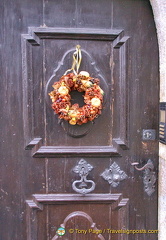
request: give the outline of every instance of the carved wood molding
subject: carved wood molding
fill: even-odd
[[[41,146],[38,150],[33,153],[33,157],[40,158],[44,158],[49,157],[47,158],[64,157],[112,157],[110,156],[114,157],[121,156],[116,150],[115,148],[107,146],[100,146],[100,148],[96,146],[85,146],[81,147],[77,146],[72,147],[68,146]]]
[[[128,47],[129,37],[123,36],[124,34],[123,30],[103,29],[58,28],[40,27],[30,27],[28,33],[29,34],[22,34],[22,61],[23,83],[23,113],[25,148],[31,150],[34,146],[37,151],[33,151],[33,156],[36,157],[78,156],[102,157],[121,156],[121,149],[128,149],[129,143],[129,135],[128,133],[129,119],[128,86],[128,78],[129,74],[128,65]],[[112,74],[112,78],[116,79],[115,90],[113,88],[111,92],[114,92],[112,108],[117,108],[119,109],[118,113],[113,109],[113,113],[114,113],[112,121],[113,137],[111,146],[85,146],[86,150],[83,156],[83,147],[78,148],[71,146],[67,147],[45,146],[39,146],[38,142],[42,142],[37,140],[36,143],[31,139],[36,139],[33,131],[35,122],[33,118],[34,114],[33,107],[34,102],[33,89],[33,50],[33,46],[40,46],[42,39],[73,39],[101,41],[110,41],[113,46],[113,56],[114,66],[111,67]],[[115,68],[119,72],[118,76],[114,76]],[[119,95],[123,96],[121,100],[117,100]]]
[[[122,35],[123,30],[105,29],[77,28],[60,28],[42,27],[29,27],[28,32],[28,34],[22,34],[22,37],[28,41],[30,43],[35,46],[40,45],[40,39],[70,39],[89,40],[97,40],[108,41],[112,41],[117,38],[121,33]]]
[[[40,143],[42,142],[42,138],[35,138],[31,141],[30,142],[26,147],[25,149],[28,150],[32,150],[33,148],[41,145]]]
[[[39,203],[37,203],[33,200],[26,200],[26,202],[30,209],[31,208],[38,210],[43,210],[43,206]]]
[[[32,202],[33,200],[35,204],[57,204],[65,202],[72,203],[90,203],[94,202],[95,203],[99,203],[104,204],[113,203],[117,202],[117,206],[120,203],[123,198],[122,194],[120,193],[118,194],[89,194],[85,196],[81,194],[36,194],[32,195]],[[34,208],[33,204],[29,207]]]
[[[120,192],[119,194],[89,194],[85,196],[80,194],[36,194],[32,195],[32,199],[26,201],[27,205],[27,240],[37,240],[37,211],[43,211],[43,205],[57,205],[66,204],[91,204],[89,203],[96,204],[106,204],[111,205],[112,212],[112,216],[114,216],[119,213],[118,209],[122,209],[125,208],[124,215],[125,213],[125,219],[129,218],[128,217],[128,209],[129,199],[127,198],[123,198],[123,196]],[[64,223],[72,216],[70,215],[69,215],[65,218]],[[89,215],[88,214],[88,218],[93,224],[93,222]],[[122,218],[119,215],[118,221],[121,221]],[[122,224],[129,224],[126,222]],[[84,214],[85,218],[87,215]],[[121,225],[116,225],[119,226]]]
[[[47,158],[66,157],[112,157],[117,157],[121,156],[117,150],[117,148],[110,146],[63,146],[42,146],[42,139],[40,138],[35,138],[26,146],[26,150],[32,150],[32,156],[36,158]]]
[[[129,37],[127,36],[121,37],[123,38],[118,37],[113,43],[113,52],[114,58],[114,71],[113,75],[116,80],[115,85],[115,89],[114,101],[116,102],[115,106],[118,107],[119,111],[114,111],[116,115],[115,114],[115,118],[119,120],[118,121],[119,127],[115,130],[119,133],[118,134],[116,133],[118,137],[113,139],[113,141],[119,145],[122,149],[127,150],[129,147],[129,117],[130,119],[129,112],[129,79],[130,75],[129,73],[130,69],[129,56]],[[121,98],[118,97],[121,96]]]
[[[80,211],[76,211],[71,213],[64,219],[64,221],[60,226],[63,228],[65,228],[68,221],[73,218],[78,217],[82,217],[86,219],[87,219],[90,224],[91,229],[96,230],[94,231],[98,231],[100,230],[96,227],[96,223],[94,223],[92,219],[87,213]],[[103,234],[98,233],[100,234],[97,234],[98,238],[102,240],[106,240],[105,239],[102,235]],[[60,237],[56,234],[52,239],[53,240],[55,240],[59,238]]]

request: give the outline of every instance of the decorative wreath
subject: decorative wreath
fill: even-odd
[[[88,121],[92,121],[100,115],[102,107],[104,91],[100,88],[99,83],[99,79],[90,77],[89,73],[85,71],[81,71],[79,74],[77,73],[80,65],[81,59],[81,55],[80,46],[76,46],[76,51],[73,55],[73,60],[74,58],[73,64],[71,69],[67,70],[65,74],[61,77],[59,81],[54,83],[53,86],[54,90],[49,93],[50,97],[52,101],[52,107],[55,113],[58,114],[60,119],[68,120],[71,125],[77,125],[75,124],[81,125],[88,122]],[[72,105],[71,100],[70,91],[76,90],[79,92],[85,92],[84,99],[85,104],[82,108],[77,103]],[[67,74],[67,72],[73,70],[73,72]],[[75,71],[75,67],[77,67],[77,72]]]

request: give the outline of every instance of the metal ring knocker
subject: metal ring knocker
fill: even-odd
[[[72,186],[73,190],[77,192],[82,194],[86,194],[93,191],[95,189],[95,185],[97,185],[93,182],[95,181],[89,180],[87,180],[87,177],[89,173],[93,168],[93,166],[89,164],[83,159],[81,159],[78,164],[78,165],[74,167],[73,171],[76,173],[78,173],[81,178],[80,180],[77,180],[72,183]],[[92,184],[90,188],[86,188],[88,187],[88,183]],[[79,188],[76,186],[79,185]]]

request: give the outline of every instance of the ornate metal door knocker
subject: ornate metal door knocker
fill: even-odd
[[[83,159],[81,159],[78,164],[78,165],[74,167],[73,171],[76,173],[78,173],[81,178],[80,180],[77,180],[72,183],[72,186],[73,190],[77,192],[82,194],[86,194],[93,191],[95,188],[95,183],[91,180],[87,180],[87,177],[89,173],[93,168],[93,166],[89,164]],[[90,183],[91,187],[89,189],[88,187]]]
[[[81,71],[79,74],[79,69],[81,62],[82,58],[80,46],[76,45],[76,50],[73,54],[73,63],[71,69],[68,69],[60,79],[51,86],[55,89],[49,93],[49,95],[52,101],[52,108],[56,114],[58,114],[60,119],[63,119],[67,121],[72,125],[77,125],[75,124],[81,125],[88,122],[88,121],[92,121],[96,118],[101,114],[103,99],[104,92],[101,88],[99,84],[100,80],[97,78],[90,77],[89,73],[85,71]],[[85,106],[80,107],[78,103],[71,105],[71,99],[70,92],[74,90],[81,92],[85,92],[84,97]]]

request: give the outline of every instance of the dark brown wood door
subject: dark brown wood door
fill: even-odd
[[[0,169],[1,189],[1,225],[0,240],[53,240],[57,239],[68,240],[108,240],[157,239],[157,207],[158,127],[158,49],[156,33],[150,2],[146,0],[108,0],[60,1],[14,0],[16,1],[2,0],[1,5],[1,89],[1,116],[0,120],[1,128],[1,165]],[[100,86],[105,92],[102,113],[95,121],[80,125],[70,125],[66,121],[58,119],[51,108],[51,102],[48,93],[53,90],[52,86],[71,66],[73,53],[77,44],[81,45],[82,59],[80,69],[89,72],[92,77],[100,79]],[[83,100],[81,94],[72,95],[72,101],[79,102]]]

